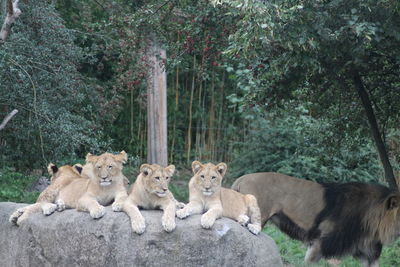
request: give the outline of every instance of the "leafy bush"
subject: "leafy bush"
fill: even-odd
[[[0,142],[1,155],[0,164],[5,165],[12,165],[19,168],[33,168],[44,165],[50,160],[59,160],[65,157],[70,157],[81,151],[87,152],[89,146],[93,152],[106,145],[98,140],[102,132],[93,122],[96,104],[90,96],[97,93],[83,84],[83,78],[78,71],[79,64],[85,59],[84,51],[75,45],[73,32],[65,28],[63,21],[58,15],[53,6],[47,1],[40,0],[20,3],[23,14],[16,22],[7,41],[1,45],[0,54],[0,120],[15,107],[19,112],[1,133]]]
[[[321,182],[343,182],[355,180],[360,181],[376,181],[380,174],[380,169],[376,153],[368,141],[361,140],[355,145],[350,145],[346,142],[336,143],[334,147],[325,140],[332,137],[329,126],[329,122],[318,121],[309,116],[304,108],[292,108],[288,107],[286,111],[279,109],[273,111],[262,117],[256,117],[251,124],[248,138],[243,142],[239,144],[241,152],[236,157],[232,164],[232,176],[237,177],[248,173],[269,171],[282,173],[293,176]]]
[[[37,179],[31,176],[27,176],[17,172],[10,168],[2,168],[0,171],[0,202],[3,201],[30,203],[35,202],[40,192],[27,192],[26,189]]]

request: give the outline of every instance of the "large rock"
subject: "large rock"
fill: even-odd
[[[6,202],[0,204],[0,266],[69,266],[176,266],[282,266],[280,256],[274,241],[263,233],[257,236],[251,234],[248,230],[232,220],[224,218],[217,220],[211,231],[200,228],[200,215],[193,216],[183,220],[177,220],[177,228],[171,233],[166,233],[161,226],[162,211],[142,211],[147,225],[146,232],[140,236],[132,232],[128,216],[123,213],[115,213],[108,206],[105,216],[98,220],[94,220],[86,213],[69,210],[46,217],[41,214],[35,214],[18,227],[8,221],[9,215],[16,209],[25,205]]]

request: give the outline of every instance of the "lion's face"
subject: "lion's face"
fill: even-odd
[[[59,167],[52,163],[50,163],[47,168],[48,172],[51,176],[50,180],[52,184],[53,182],[61,177],[80,177],[82,170],[82,165],[80,164],[76,164],[72,166],[68,165],[66,165]]]
[[[127,155],[125,151],[123,151],[116,155],[109,153],[105,153],[99,156],[95,156],[89,153],[86,157],[86,163],[91,164],[93,175],[95,177],[91,177],[95,183],[99,183],[102,186],[109,186],[117,179],[123,179],[121,175],[123,165],[127,160]]]
[[[175,165],[170,165],[164,168],[157,164],[144,164],[140,166],[140,171],[143,178],[144,186],[147,192],[157,195],[159,197],[166,197],[168,190],[168,186],[172,176],[175,170]]]
[[[225,174],[228,166],[224,163],[220,163],[216,165],[211,163],[203,164],[198,161],[194,161],[192,164],[192,168],[194,175],[195,183],[195,187],[200,191],[206,196],[211,196],[216,192],[220,190],[223,177]]]

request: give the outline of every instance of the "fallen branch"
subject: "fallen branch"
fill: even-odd
[[[15,109],[5,117],[3,121],[0,125],[0,130],[2,130],[6,125],[12,117],[18,113],[18,111],[19,110]]]
[[[6,40],[11,30],[12,25],[14,24],[16,20],[22,13],[20,9],[18,7],[19,0],[7,0],[7,14],[4,22],[1,29],[0,34],[0,41],[3,42]]]

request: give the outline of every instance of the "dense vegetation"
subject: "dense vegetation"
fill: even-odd
[[[228,176],[232,179],[244,173],[259,171],[275,171],[319,181],[344,181],[355,180],[384,182],[384,170],[376,140],[371,133],[371,123],[358,93],[360,83],[368,94],[381,139],[397,176],[399,167],[400,64],[398,43],[400,38],[399,5],[398,1],[261,1],[195,1],[131,1],[119,0],[111,2],[87,1],[39,1],[21,1],[22,16],[16,21],[8,40],[0,46],[0,114],[3,119],[14,107],[20,111],[0,134],[1,166],[12,167],[21,172],[44,168],[48,162],[71,163],[81,160],[87,152],[115,151],[126,150],[131,157],[131,170],[146,159],[146,75],[148,68],[146,54],[150,36],[156,35],[167,51],[168,123],[169,161],[187,170],[192,160],[226,161],[231,168]]]
[[[146,161],[147,124],[146,79],[148,68],[146,54],[151,36],[157,36],[167,52],[168,134],[169,161],[178,166],[178,172],[170,190],[181,200],[187,200],[187,182],[190,177],[190,162],[194,159],[213,162],[226,161],[229,167],[227,185],[241,174],[260,171],[276,171],[317,181],[371,181],[384,183],[390,172],[382,154],[386,154],[397,178],[400,167],[400,2],[396,0],[341,0],[321,1],[279,0],[265,1],[207,0],[96,1],[77,1],[20,0],[20,7],[23,13],[17,20],[7,41],[0,44],[0,121],[15,107],[19,112],[0,133],[0,201],[33,202],[38,194],[26,190],[36,178],[28,174],[37,169],[43,170],[50,161],[60,164],[81,162],[87,152],[119,151],[124,149],[130,156],[129,166],[124,169],[128,177],[133,180],[139,164]],[[279,245],[285,262],[292,265],[301,265],[304,248],[269,226],[266,230]],[[393,247],[385,249],[381,260],[383,266],[397,266],[398,242]],[[0,21],[4,21],[6,0],[2,0]],[[350,259],[342,262],[341,266],[358,266]]]

